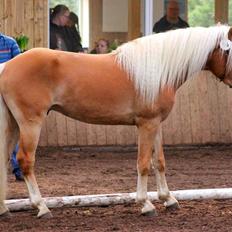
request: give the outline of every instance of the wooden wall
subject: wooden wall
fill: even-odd
[[[224,24],[228,23],[228,14],[229,0],[215,0],[215,23],[221,22],[220,23]]]
[[[29,48],[36,47],[47,47],[48,43],[48,32],[47,34],[48,28],[48,0],[0,0],[0,32],[4,33],[10,36],[16,37],[23,33],[30,38],[29,43]]]
[[[208,77],[204,74],[184,85],[178,92],[175,106],[172,112],[164,123],[163,128],[163,136],[165,144],[199,144],[212,142],[217,143],[231,143],[232,139],[232,91],[223,84],[218,82],[214,77]],[[43,126],[40,139],[40,146],[83,145],[113,145],[118,144],[122,145],[135,144],[137,136],[135,127],[125,126],[106,126],[92,125],[79,122],[66,117],[58,113],[50,112]],[[0,31],[11,36],[16,36],[23,33],[30,37],[30,42],[29,47],[36,47],[40,46],[47,47],[48,37],[48,4],[47,0],[0,0]],[[102,0],[90,0],[90,8],[92,17],[90,27],[92,41],[93,43],[98,37],[117,38],[126,42],[128,34],[122,33],[105,33],[101,31],[101,19]]]
[[[232,139],[232,119],[231,115],[232,111],[232,91],[227,86],[215,79],[213,75],[205,71],[195,79],[188,82],[183,86],[180,89],[177,95],[176,103],[172,112],[163,127],[164,142],[167,144],[193,144],[216,143],[231,143]]]
[[[171,113],[168,118],[163,124],[163,138],[165,144],[194,144],[217,143],[232,143],[232,90],[222,83],[217,81],[210,73],[205,71],[201,75],[186,83],[179,89],[176,98],[176,103]],[[103,126],[87,124],[72,120],[57,113],[52,112],[48,117],[43,128],[40,143],[40,145],[113,145],[117,144],[122,145],[135,144],[137,137],[136,128],[131,126]]]
[[[94,47],[94,43],[100,39],[103,38],[107,39],[111,42],[115,39],[119,39],[117,40],[121,42],[125,42],[128,40],[127,35],[128,37],[127,33],[123,32],[113,32],[115,33],[109,32],[103,32],[102,29],[102,0],[89,0],[90,16],[90,41],[90,49]]]

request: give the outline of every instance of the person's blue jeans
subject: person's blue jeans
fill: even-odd
[[[18,143],[13,151],[12,155],[11,156],[11,164],[13,169],[13,173],[14,173],[16,178],[19,177],[23,176],[22,175],[22,171],[21,173],[20,167],[16,158],[17,153],[19,149]]]

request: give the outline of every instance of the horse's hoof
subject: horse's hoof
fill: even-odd
[[[37,217],[40,219],[48,219],[53,218],[53,216],[51,212],[47,212],[47,213]]]
[[[1,218],[11,218],[12,216],[12,214],[8,211],[4,212],[4,213],[0,215]]]
[[[153,217],[158,216],[157,212],[155,211],[157,210],[152,210],[154,211],[142,212],[141,214],[142,216]]]
[[[167,206],[166,205],[166,210],[170,211],[174,211],[180,209],[179,203],[177,202],[174,203],[174,204]]]

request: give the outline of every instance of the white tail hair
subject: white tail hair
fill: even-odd
[[[8,210],[4,204],[4,200],[6,199],[7,179],[7,160],[8,152],[7,135],[8,131],[7,133],[8,126],[7,128],[8,122],[9,112],[3,99],[1,93],[0,94],[0,214],[1,214]],[[5,67],[5,63],[1,64],[0,65],[0,75]]]
[[[7,147],[8,145],[6,140],[7,136],[8,115],[9,113],[7,108],[5,104],[1,95],[0,96],[0,213],[1,215],[2,211],[6,211],[4,208],[3,201],[4,201],[6,197],[7,179],[7,161],[8,151]]]
[[[178,87],[191,77],[202,69],[205,65],[208,57],[219,44],[222,39],[226,38],[229,30],[229,26],[216,26],[212,27],[206,28],[201,27],[180,29],[164,33],[156,34],[140,38],[124,44],[115,51],[117,63],[128,73],[129,77],[134,83],[135,87],[138,91],[139,95],[144,99],[146,104],[152,104],[162,88],[166,85],[173,87]],[[228,60],[232,59],[232,53],[230,50],[229,58]],[[229,67],[227,68],[231,69],[231,65],[228,63]]]

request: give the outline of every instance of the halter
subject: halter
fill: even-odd
[[[232,47],[232,41],[231,41],[228,39],[224,39],[222,40],[221,40],[220,44],[220,48],[228,57],[229,52]],[[219,78],[221,82],[222,81],[225,79],[225,75],[221,78]],[[232,88],[232,86],[229,87]],[[227,57],[225,58],[227,59]],[[227,64],[227,60],[226,61]],[[226,70],[225,71],[226,73]]]
[[[220,48],[224,51],[229,51],[232,47],[232,42],[228,39],[224,39],[222,40],[221,40],[220,44]]]

